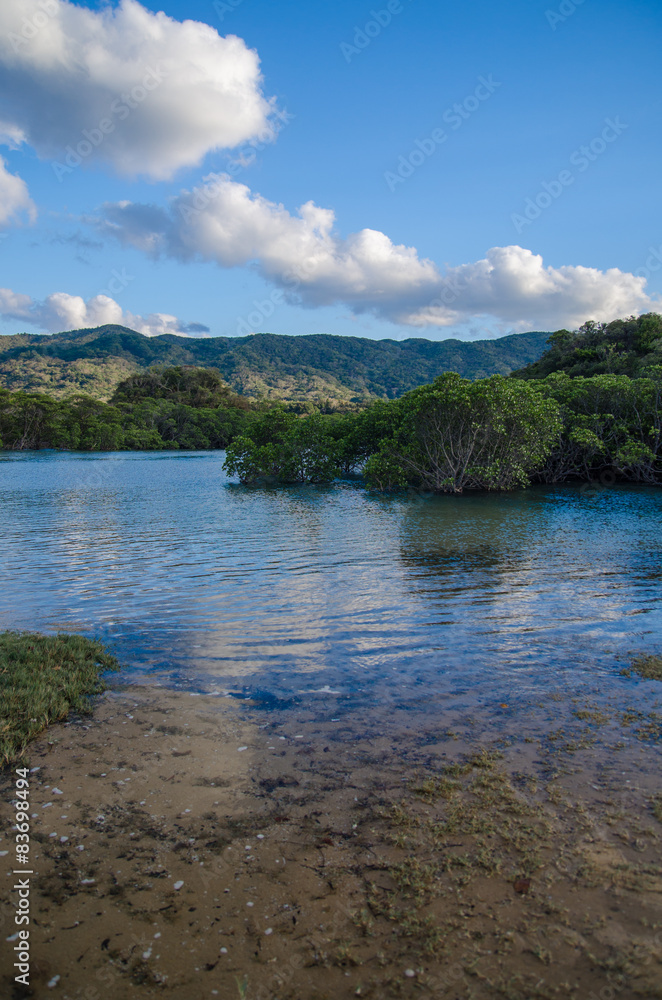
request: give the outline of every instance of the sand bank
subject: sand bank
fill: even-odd
[[[10,938],[14,935],[10,811],[12,773],[2,779],[3,848],[7,874],[0,886],[2,910],[0,992],[3,996],[191,1000],[204,996],[232,1000],[338,1000],[351,997],[482,998],[662,997],[662,870],[659,865],[662,810],[655,805],[660,782],[644,742],[614,750],[607,762],[591,736],[596,720],[583,719],[587,740],[550,751],[524,733],[520,742],[489,739],[489,728],[475,721],[426,731],[395,715],[379,737],[361,738],[361,719],[322,710],[269,716],[244,701],[134,686],[102,696],[93,716],[50,728],[29,750],[34,861],[31,990],[14,989]]]

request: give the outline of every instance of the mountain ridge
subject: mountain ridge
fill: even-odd
[[[238,337],[193,338],[167,334],[151,338],[125,327],[111,324],[50,335],[20,334],[0,336],[0,386],[15,391],[45,392],[59,399],[82,392],[107,401],[119,382],[150,365],[190,365],[218,369],[234,391],[252,398],[289,401],[327,399],[333,402],[360,404],[374,398],[394,398],[450,369],[473,379],[496,373],[505,374],[541,358],[549,332],[513,334],[491,340],[461,341],[453,337],[440,342],[417,337],[399,341],[321,334],[292,336],[267,333]]]

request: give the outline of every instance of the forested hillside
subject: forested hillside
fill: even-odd
[[[0,338],[0,387],[13,391],[44,392],[59,400],[82,392],[100,400],[109,400],[119,382],[151,365],[212,367],[218,370],[234,391],[253,398],[342,403],[365,403],[374,398],[395,398],[449,370],[473,379],[495,374],[506,374],[541,357],[549,333],[535,332],[482,341],[464,342],[456,340],[434,341],[416,338],[400,341],[322,335],[294,336],[259,334],[241,338],[192,338],[167,335],[152,339],[120,326],[106,326],[91,330],[81,330],[49,336],[25,334]]]
[[[587,322],[576,331],[561,330],[554,333],[549,339],[548,349],[540,359],[513,373],[516,378],[543,378],[552,373],[562,371],[573,377],[587,377],[605,374],[626,375],[633,378],[642,375],[651,367],[662,365],[662,315],[649,313],[641,316],[615,320],[609,323]]]
[[[273,400],[252,401],[236,392],[214,367],[155,364],[150,351],[182,349],[179,338],[160,338],[166,346],[128,332],[108,334],[109,350],[140,346],[147,355],[130,376],[119,383],[108,403],[79,393],[58,401],[45,393],[0,391],[0,447],[7,451],[49,448],[95,451],[171,449],[227,449],[226,469],[245,483],[318,483],[356,472],[372,487],[419,489],[437,493],[479,489],[510,489],[534,482],[557,483],[577,479],[600,484],[624,481],[653,484],[662,482],[662,365],[656,364],[662,349],[662,317],[652,314],[604,325],[586,324],[575,333],[560,330],[550,338],[550,346],[539,362],[519,373],[470,379],[449,371],[396,396],[317,406],[305,398],[283,404]],[[98,350],[99,337],[80,335],[78,343],[51,341],[60,352]],[[336,338],[300,338],[321,342],[323,348]],[[281,346],[288,338],[264,338]]]

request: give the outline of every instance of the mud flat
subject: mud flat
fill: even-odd
[[[569,726],[540,730],[537,711],[551,715],[549,703],[496,734],[488,717],[458,718],[440,709],[442,724],[422,726],[407,713],[392,713],[376,735],[366,736],[362,715],[325,696],[295,714],[268,714],[249,702],[142,687],[106,692],[92,716],[53,727],[30,747],[33,880],[31,988],[15,987],[11,965],[14,909],[10,816],[13,773],[2,775],[3,858],[0,993],[3,997],[59,997],[73,1000],[218,997],[222,1000],[326,1000],[355,997],[403,997],[451,1000],[662,997],[662,786],[656,718],[612,716],[590,705],[574,705]]]

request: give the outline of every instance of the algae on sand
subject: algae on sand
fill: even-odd
[[[28,742],[52,723],[63,719],[73,710],[88,711],[90,696],[101,693],[106,686],[100,676],[103,671],[120,669],[119,663],[100,643],[80,636],[60,633],[52,637],[35,633],[7,631],[0,633],[0,759],[5,765],[20,756]]]
[[[630,677],[633,672],[645,679],[662,680],[662,655],[649,654],[638,656],[632,659],[630,668],[625,669],[622,673]]]

